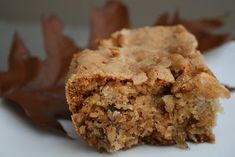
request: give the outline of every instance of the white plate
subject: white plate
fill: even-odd
[[[231,157],[235,155],[235,143],[234,145],[235,137],[235,96],[234,92],[229,100],[221,100],[224,107],[224,114],[219,114],[217,125],[214,130],[216,137],[216,144],[195,144],[189,143],[190,149],[184,150],[178,148],[174,146],[138,146],[125,151],[120,151],[114,154],[100,153],[94,149],[87,146],[85,142],[80,139],[72,140],[52,134],[41,131],[35,127],[21,115],[10,107],[8,106],[0,99],[0,157],[72,157],[111,156],[115,157],[117,156],[128,157],[132,156],[137,157],[143,156],[154,157],[180,157],[184,156],[197,157],[201,156],[218,157]],[[230,42],[219,48],[213,50],[205,55],[207,62],[209,66],[221,82],[224,83],[235,86],[235,42]],[[72,124],[69,122],[64,121],[62,123],[70,134],[74,135],[74,130]]]

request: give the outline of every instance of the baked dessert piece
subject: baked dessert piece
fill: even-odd
[[[229,91],[222,85],[219,82],[205,64],[202,56],[196,48],[197,42],[194,36],[187,31],[184,27],[179,25],[172,27],[148,27],[132,30],[125,29],[113,34],[111,39],[100,41],[98,50],[85,50],[75,55],[72,61],[66,87],[66,93],[67,101],[72,112],[72,119],[78,134],[90,145],[95,147],[100,150],[104,150],[110,152],[114,152],[121,149],[126,149],[139,144],[151,144],[164,145],[177,144],[181,147],[187,147],[186,141],[192,141],[197,143],[204,142],[213,143],[215,139],[211,129],[215,126],[217,112],[221,110],[218,101],[219,96],[229,98]]]

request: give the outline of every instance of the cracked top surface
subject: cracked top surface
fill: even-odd
[[[199,92],[198,93],[206,97],[215,98],[221,96],[226,97],[230,96],[228,90],[221,85],[205,64],[202,56],[196,48],[197,46],[197,42],[194,36],[187,31],[183,26],[179,25],[178,26],[168,27],[156,26],[158,27],[146,27],[132,30],[124,29],[118,32],[114,33],[110,39],[99,41],[99,46],[98,50],[90,50],[86,49],[75,55],[70,66],[69,81],[76,79],[91,79],[95,77],[109,78],[123,80],[131,80],[136,85],[145,83],[151,86],[157,82],[161,82],[173,84],[172,92],[182,92],[191,90],[196,88]],[[211,88],[218,92],[210,92]]]

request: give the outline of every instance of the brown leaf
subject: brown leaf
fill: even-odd
[[[234,92],[235,91],[235,87],[234,87],[227,85],[224,84],[224,85],[230,92]]]
[[[210,18],[203,18],[199,20],[186,20],[181,18],[178,12],[175,12],[174,16],[172,17],[167,13],[162,14],[157,20],[158,21],[154,24],[157,25],[174,25],[181,24],[185,26],[191,33],[195,35],[199,43],[198,48],[201,52],[203,52],[221,45],[226,42],[230,40],[235,40],[235,36],[233,36],[229,34],[217,34],[210,32],[223,26],[224,24],[226,15],[224,15],[219,17],[208,19]]]
[[[58,18],[54,16],[50,16],[50,17],[42,19],[43,26],[44,43],[47,56],[46,60],[41,60],[38,58],[31,56],[29,51],[26,47],[17,33],[15,33],[9,58],[8,72],[0,72],[0,97],[11,100],[20,105],[31,120],[37,124],[56,131],[65,134],[65,131],[55,118],[61,117],[69,117],[69,111],[66,102],[64,91],[65,78],[73,53],[77,52],[79,49],[72,40],[63,34],[63,25]]]
[[[96,42],[96,40],[101,39],[107,38],[114,32],[123,28],[129,28],[130,26],[129,16],[127,7],[119,1],[117,0],[108,0],[103,8],[95,8],[92,10],[91,17],[91,26],[90,24],[91,33],[89,42],[88,47],[93,49],[97,47]]]

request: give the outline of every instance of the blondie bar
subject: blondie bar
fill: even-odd
[[[68,104],[72,114],[72,119],[78,134],[90,145],[95,147],[100,150],[104,150],[110,152],[114,152],[121,149],[126,149],[139,144],[169,145],[176,144],[181,147],[187,147],[186,141],[190,141],[198,143],[205,142],[213,143],[215,139],[212,130],[216,123],[217,112],[221,110],[218,100],[218,98],[223,97],[228,98],[230,94],[228,90],[220,83],[206,65],[201,54],[197,49],[197,42],[194,36],[187,31],[183,26],[164,27],[160,26],[154,27],[146,27],[132,30],[124,29],[113,34],[110,39],[99,41],[99,48],[95,50],[86,49],[76,54],[71,63],[66,88],[66,95]]]

